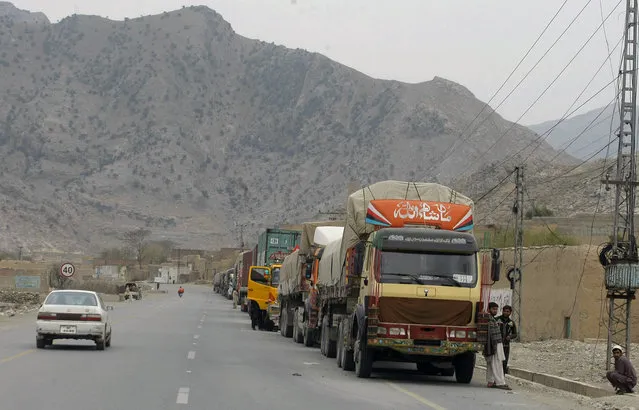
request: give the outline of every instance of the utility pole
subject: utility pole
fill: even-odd
[[[22,254],[23,246],[19,246],[19,260],[22,261]]]
[[[610,180],[608,173],[602,182],[606,184],[606,190],[610,189],[609,185],[615,185],[615,197],[614,220],[609,258],[604,265],[605,273],[605,283],[609,302],[608,309],[608,326],[606,364],[607,371],[611,365],[611,349],[614,344],[623,346],[627,357],[630,357],[631,314],[631,302],[639,285],[639,261],[634,226],[637,178],[636,171],[636,128],[637,80],[636,76],[637,64],[637,37],[638,33],[637,0],[627,0],[626,17],[624,25],[624,49],[620,74],[621,78],[620,103],[620,124],[618,134],[618,150],[616,176],[614,180]]]
[[[509,270],[507,277],[510,282],[512,292],[514,321],[517,327],[519,340],[521,340],[522,330],[522,287],[523,257],[523,231],[524,227],[523,223],[524,211],[524,170],[523,166],[515,167],[515,173],[516,195],[515,202],[512,208],[515,220],[514,243],[514,267]]]

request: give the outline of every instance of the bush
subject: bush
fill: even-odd
[[[524,230],[524,235],[523,242],[524,246],[539,246],[562,245],[578,245],[579,241],[575,238],[567,235],[560,235],[555,229],[544,227],[538,227]],[[504,248],[513,247],[515,243],[515,239],[514,228],[509,229],[497,230],[491,240],[490,247],[497,248]]]

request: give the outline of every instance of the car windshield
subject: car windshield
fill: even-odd
[[[50,305],[66,305],[89,306],[97,306],[97,301],[95,295],[90,293],[80,292],[54,292],[49,295],[43,304]]]
[[[477,280],[477,268],[474,254],[428,253],[390,252],[384,250],[381,257],[381,283],[406,283],[429,284],[441,286],[466,287],[473,287]]]

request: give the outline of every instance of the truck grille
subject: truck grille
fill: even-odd
[[[472,321],[472,303],[468,301],[427,299],[392,297],[379,297],[379,321],[386,323],[420,324],[429,325],[466,326]]]

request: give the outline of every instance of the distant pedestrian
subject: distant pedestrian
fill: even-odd
[[[629,359],[623,355],[623,347],[616,345],[612,347],[612,352],[615,362],[615,370],[607,372],[606,377],[615,389],[617,394],[634,393],[633,389],[637,383],[637,377],[635,369]]]
[[[496,318],[498,311],[498,305],[494,302],[489,302],[489,317],[487,333],[487,340],[483,352],[486,362],[486,375],[488,387],[497,388],[504,390],[512,390],[506,383],[503,368],[503,361],[505,360],[501,330]]]
[[[504,374],[508,374],[508,364],[510,353],[510,342],[517,338],[517,330],[516,326],[514,322],[510,317],[512,313],[512,307],[508,305],[504,305],[502,309],[502,315],[497,318],[497,320],[500,325],[505,359],[503,362],[503,366]]]
[[[126,286],[124,295],[125,301],[130,302],[128,303],[132,302],[132,297],[131,292],[129,286]]]

